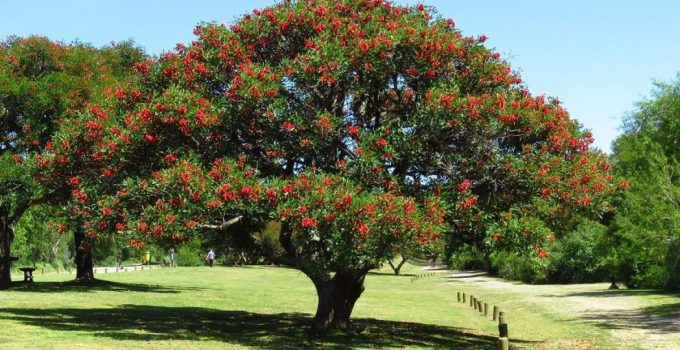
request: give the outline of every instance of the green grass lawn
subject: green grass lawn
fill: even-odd
[[[366,291],[357,303],[353,316],[354,324],[364,331],[359,334],[333,333],[322,337],[309,334],[307,324],[316,307],[316,293],[310,281],[297,270],[278,267],[209,268],[208,267],[167,269],[98,275],[100,282],[93,286],[81,286],[68,282],[73,275],[37,275],[34,285],[18,284],[11,290],[0,292],[0,349],[271,349],[323,348],[328,349],[362,348],[431,349],[494,349],[498,329],[495,323],[455,300],[457,290],[475,294],[480,289],[450,280],[443,273],[411,283],[410,273],[418,273],[414,267],[407,267],[404,276],[393,276],[388,271],[369,274],[366,281]],[[590,347],[602,346],[610,340],[605,330],[586,323],[566,319],[553,311],[536,307],[520,293],[504,293],[484,292],[486,301],[500,303],[507,313],[511,339],[515,348],[569,348],[580,343]],[[680,301],[676,298],[647,306],[658,307]]]

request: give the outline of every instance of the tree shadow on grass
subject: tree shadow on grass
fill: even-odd
[[[658,305],[646,307],[642,309],[645,313],[656,316],[667,317],[673,317],[680,318],[680,302],[675,303]]]
[[[263,314],[240,311],[226,311],[204,308],[125,305],[117,308],[84,309],[64,308],[42,309],[16,308],[0,308],[0,316],[6,320],[63,332],[88,332],[97,337],[106,337],[118,340],[147,341],[161,340],[216,341],[261,349],[297,349],[304,348],[347,349],[356,347],[369,348],[402,348],[417,347],[443,349],[490,349],[495,347],[496,338],[472,333],[468,330],[435,325],[367,319],[354,319],[355,327],[364,330],[360,334],[337,332],[324,335],[311,334],[308,326],[310,315],[293,313]]]
[[[601,328],[611,330],[641,330],[648,331],[658,334],[670,334],[680,332],[680,302],[647,307],[640,309],[623,307],[617,308],[605,307],[601,308],[594,304],[580,312],[578,318],[582,320],[586,320]],[[612,303],[608,298],[612,300],[619,297],[634,296],[642,296],[647,297],[676,295],[657,290],[641,289],[632,289],[610,290],[604,290],[568,293],[564,295],[542,295],[542,297],[549,297],[557,299],[571,297],[594,298],[593,301],[603,305],[608,305]]]
[[[416,276],[416,274],[410,273],[401,273],[398,275],[396,275],[392,272],[372,271],[370,271],[366,274],[370,276],[381,277],[398,277],[396,278],[403,277],[412,277]]]
[[[88,282],[78,282],[74,281],[56,282],[37,282],[33,283],[13,282],[12,286],[10,290],[15,292],[38,293],[80,292],[108,291],[109,292],[141,292],[164,293],[172,293],[174,294],[189,290],[202,290],[201,288],[187,287],[171,287],[147,284],[131,283],[124,283],[101,280],[95,280]]]
[[[604,298],[614,296],[644,296],[648,295],[652,296],[657,295],[678,295],[680,298],[680,294],[674,294],[665,292],[660,290],[648,289],[605,289],[601,290],[569,293],[564,295],[559,295],[558,297],[566,296],[567,297],[573,296],[594,297],[602,297]],[[551,296],[550,294],[545,296]]]

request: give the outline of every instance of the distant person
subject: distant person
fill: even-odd
[[[209,251],[207,254],[206,258],[208,261],[210,267],[212,268],[214,264],[215,258],[215,252],[214,254],[213,250],[209,250]]]
[[[171,248],[170,251],[170,267],[176,267],[176,254],[174,248]]]

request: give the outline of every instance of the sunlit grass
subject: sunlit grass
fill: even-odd
[[[73,275],[37,275],[35,285],[17,284],[12,290],[0,292],[0,349],[70,349],[74,348],[101,349],[251,349],[350,348],[443,349],[493,349],[498,332],[496,323],[456,300],[456,291],[478,295],[491,304],[499,304],[506,313],[514,348],[567,348],[582,344],[585,348],[601,346],[610,340],[605,330],[575,319],[567,319],[560,313],[557,298],[553,309],[533,303],[520,293],[509,293],[502,290],[487,290],[478,285],[451,280],[444,272],[411,282],[411,274],[424,273],[413,266],[405,266],[402,276],[394,276],[387,270],[369,274],[366,281],[366,290],[357,303],[353,318],[360,334],[336,332],[323,336],[312,335],[307,324],[316,308],[316,294],[310,281],[297,270],[278,267],[210,268],[181,268],[98,275],[100,282],[88,287],[68,282]],[[557,292],[558,287],[549,287],[545,293]],[[582,290],[574,287],[569,292]]]

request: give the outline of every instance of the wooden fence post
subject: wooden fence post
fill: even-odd
[[[509,350],[509,339],[506,337],[500,337],[498,338],[497,349],[500,350]]]
[[[484,303],[483,308],[483,312],[485,317],[488,316],[488,303]]]
[[[460,304],[461,300],[461,292],[457,292],[457,300]]]
[[[498,325],[499,331],[499,337],[504,338],[508,338],[508,326],[505,322],[505,317],[503,312],[499,313],[499,327]]]
[[[496,321],[498,318],[499,309],[498,306],[494,305],[493,310],[493,321]]]
[[[462,293],[462,302],[465,303],[466,301],[466,293]]]

